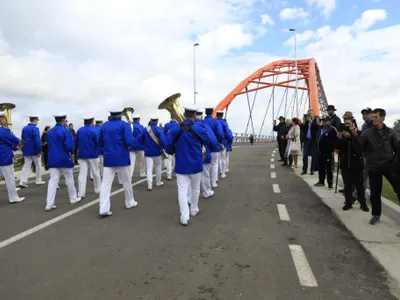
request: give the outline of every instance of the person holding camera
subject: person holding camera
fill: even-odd
[[[356,140],[358,136],[358,131],[353,121],[353,114],[347,111],[344,115],[344,125],[339,130],[337,134],[338,139],[337,142],[337,147],[339,151],[339,167],[341,170],[344,186],[345,204],[343,208],[346,211],[353,208],[353,186],[355,187],[360,207],[363,211],[368,212],[369,210],[366,201],[363,179],[364,162],[362,150]]]

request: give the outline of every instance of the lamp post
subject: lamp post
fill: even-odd
[[[295,80],[296,78],[295,93],[296,111],[296,117],[299,117],[298,100],[298,73],[297,54],[297,38],[296,29],[294,28],[290,28],[289,30],[290,32],[294,32],[294,49],[295,67]]]
[[[194,104],[196,104],[196,93],[197,95],[196,86],[196,60],[195,51],[197,46],[199,46],[199,43],[195,43],[193,46],[193,72],[194,88]]]

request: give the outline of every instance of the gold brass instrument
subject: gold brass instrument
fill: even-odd
[[[5,116],[7,120],[7,126],[10,131],[12,131],[12,109],[14,109],[16,107],[15,104],[9,103],[1,103],[0,106],[0,111],[4,112]]]
[[[166,109],[176,121],[180,124],[185,120],[184,113],[184,111],[179,102],[179,98],[181,97],[181,93],[176,93],[167,98],[163,101],[162,101],[158,107],[158,109]],[[204,145],[202,145],[202,151],[203,159],[205,159],[206,154],[206,150]]]
[[[133,116],[132,118],[134,110],[132,107],[127,107],[123,109],[122,115],[124,115],[130,125],[131,124],[133,123]]]

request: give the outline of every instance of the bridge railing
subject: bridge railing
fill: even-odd
[[[273,143],[276,142],[276,137],[272,136],[264,135],[254,135],[254,143],[259,144],[269,143]],[[250,143],[250,134],[238,133],[233,133],[234,140],[233,141],[234,144],[239,144]]]

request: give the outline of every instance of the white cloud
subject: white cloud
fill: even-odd
[[[393,63],[400,60],[400,42],[393,37],[400,36],[400,25],[374,30],[367,30],[379,20],[383,20],[386,15],[385,11],[365,11],[351,26],[341,26],[335,29],[328,27],[323,27],[312,33],[304,33],[308,40],[304,47],[299,49],[302,57],[315,57],[319,65],[324,86],[329,103],[333,104],[339,109],[338,113],[342,114],[345,110],[352,110],[357,116],[363,107],[382,107],[388,111],[388,122],[392,123],[395,119],[400,119],[400,112],[398,108],[400,93],[400,88],[398,84],[400,80],[400,70],[394,67]]]
[[[307,13],[303,8],[283,8],[285,9],[281,10],[280,15],[281,20],[289,20],[304,19],[308,17],[309,15],[308,11]]]
[[[274,25],[274,22],[271,17],[267,14],[263,14],[261,17],[261,23],[263,24]]]
[[[324,18],[328,18],[336,6],[336,0],[307,0],[308,5],[311,6],[315,4],[318,8],[322,9],[322,14],[326,17]]]
[[[254,0],[241,1],[235,0],[204,0],[195,5],[185,0],[154,1],[124,0],[115,2],[88,0],[54,1],[39,0],[34,3],[18,0],[0,4],[0,17],[2,21],[0,31],[0,102],[14,102],[18,107],[14,110],[13,121],[16,133],[26,124],[28,115],[34,112],[40,115],[42,125],[53,124],[51,115],[60,111],[67,111],[69,120],[80,126],[84,114],[90,113],[105,120],[109,109],[119,106],[133,106],[143,117],[143,122],[147,122],[149,116],[157,111],[158,104],[166,97],[177,92],[182,92],[181,104],[190,103],[193,98],[193,42],[199,42],[200,46],[196,48],[198,104],[202,107],[215,105],[239,82],[263,62],[267,63],[272,57],[266,54],[253,53],[231,54],[252,43],[259,24],[248,22]],[[159,112],[162,119],[167,120],[169,115],[165,112]]]

